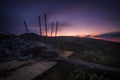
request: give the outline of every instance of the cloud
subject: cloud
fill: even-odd
[[[71,23],[67,22],[58,22],[58,31],[60,31],[60,30],[65,28],[66,27],[71,27],[73,25]],[[48,23],[48,30],[51,30],[52,23]],[[54,30],[56,27],[56,22],[54,22]],[[44,27],[44,26],[43,25],[43,27]]]
[[[59,26],[62,27],[69,27],[73,25],[67,22],[59,22]]]
[[[95,37],[108,38],[113,38],[120,37],[120,31],[116,31],[118,32],[114,32],[102,34],[94,36]]]

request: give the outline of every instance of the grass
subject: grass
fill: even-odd
[[[59,41],[55,43],[54,44],[53,41],[54,43],[54,41],[55,39],[52,40],[53,42],[51,42],[58,47],[60,49],[64,51],[65,50],[69,50],[74,52],[75,53],[71,56],[70,56],[71,58],[83,60],[95,63],[103,64],[104,65],[116,67],[120,68],[120,58],[119,60],[120,53],[119,55],[120,49],[119,50],[120,43],[115,43],[106,41],[90,39],[74,38],[76,39],[71,38],[74,40],[67,41],[66,39],[62,38],[57,40]],[[103,72],[89,70],[85,69],[75,66],[64,63],[60,63],[50,70],[51,71],[46,73],[48,74],[44,76],[40,79],[42,80],[119,80],[114,77],[114,78],[110,75],[107,74]],[[37,78],[39,79],[41,78]]]
[[[48,43],[53,45],[53,47],[58,48],[62,51],[69,50],[74,52],[74,54],[70,56],[71,58],[83,60],[91,62],[96,63],[102,64],[110,66],[119,67],[120,69],[120,53],[119,55],[120,50],[119,45],[120,47],[120,43],[115,43],[107,41],[99,40],[90,39],[73,37],[62,37],[54,38],[56,37],[50,38],[43,37],[42,40],[36,35],[34,35],[34,38],[32,38],[35,41],[40,41],[40,40],[45,43]],[[96,71],[84,69],[77,66],[75,66],[68,64],[64,63],[60,63],[57,65],[47,72],[46,72],[41,76],[36,77],[34,80],[118,80],[114,78],[112,78],[112,76],[107,74],[103,72]],[[21,36],[19,37],[26,38],[26,36]],[[9,38],[7,37],[5,37],[5,38]],[[32,50],[31,48],[30,51]],[[3,37],[5,36],[1,37],[3,38]],[[31,35],[30,38],[31,39]]]
[[[64,63],[60,63],[54,67],[48,72],[47,72],[40,76],[35,78],[34,80],[113,80],[113,79],[113,78],[106,74],[102,72],[94,71],[81,68],[77,66],[75,66],[68,64]],[[114,80],[116,79],[114,77],[114,79]]]
[[[96,51],[92,50],[88,51],[84,50],[84,51],[79,52],[81,53],[74,53],[71,57],[71,58],[84,60],[87,61],[95,63],[103,64],[104,65],[116,67],[120,67],[120,63],[118,59],[117,59],[113,56],[112,56],[105,54],[101,51]]]
[[[108,42],[110,41],[97,40],[88,38],[84,38],[70,37],[60,37],[58,38],[50,38],[48,39],[50,43],[51,43],[62,51],[69,50],[74,52],[74,53],[71,57],[71,58],[85,60],[91,62],[98,63],[110,66],[119,67],[120,67],[120,57],[119,59],[120,53],[119,55],[120,50],[119,45],[120,47],[120,43]]]

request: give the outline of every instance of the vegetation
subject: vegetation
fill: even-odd
[[[54,55],[50,55],[47,51],[46,52],[44,46],[43,49],[38,49],[40,48],[39,44],[41,43],[39,42],[45,43],[51,45],[52,43],[52,48],[57,48],[62,51],[69,50],[74,52],[74,54],[70,56],[71,58],[78,59],[95,63],[103,64],[104,65],[116,67],[120,68],[120,53],[119,55],[120,50],[119,45],[120,47],[120,43],[116,43],[102,40],[98,40],[87,38],[69,37],[43,37],[42,35],[42,38],[39,36],[35,34],[25,34],[23,35],[18,36],[12,35],[11,37],[8,35],[1,35],[0,37],[1,39],[0,44],[1,51],[5,50],[6,56],[3,51],[3,54],[5,55],[0,54],[1,61],[2,60],[6,60],[1,58],[7,58],[10,54],[12,57],[14,52],[15,56],[20,52],[22,56],[28,56],[29,54],[36,58],[36,56],[42,56],[45,58],[51,57],[55,57],[57,56],[56,52],[51,52],[55,54]],[[54,67],[53,68],[42,75],[35,78],[34,80],[118,80],[116,78],[103,72],[96,71],[85,69],[79,67],[64,63],[60,63]],[[42,52],[45,53],[43,56]],[[41,53],[41,54],[39,53],[40,51]],[[11,47],[12,46],[14,47]]]
[[[116,80],[118,79],[113,77],[109,75],[108,75],[103,72],[89,70],[81,68],[77,66],[70,65],[65,63],[60,63],[54,67],[53,68],[42,75],[37,77],[34,79],[32,80]]]
[[[66,40],[66,37],[60,37],[58,38],[56,43],[50,42],[52,43],[60,49],[63,50],[69,50],[74,51],[74,54],[70,56],[71,58],[83,60],[95,63],[103,64],[104,65],[116,67],[120,68],[120,58],[119,60],[120,53],[119,55],[120,49],[119,50],[120,43],[116,43],[107,41],[91,39],[87,38],[83,38],[69,37]],[[120,79],[111,75],[109,75],[104,72],[94,71],[81,68],[77,66],[70,65],[65,63],[61,63],[57,65],[52,69],[48,72],[47,72],[41,76],[35,78],[35,80],[40,80],[38,79],[45,80],[118,80]],[[54,39],[51,41],[56,41],[53,37],[52,39]]]

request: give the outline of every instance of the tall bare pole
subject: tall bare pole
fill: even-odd
[[[40,16],[38,16],[39,22],[40,34],[41,37],[42,35],[41,24],[41,20]]]
[[[25,27],[26,33],[29,33],[29,31],[28,27],[26,23],[26,21],[24,21],[24,25]]]
[[[58,21],[57,20],[56,25],[55,37],[57,36],[58,25]]]
[[[52,22],[51,33],[51,38],[52,36],[53,30],[54,22]]]
[[[46,37],[47,35],[47,16],[48,15],[44,14],[45,21],[45,25]]]

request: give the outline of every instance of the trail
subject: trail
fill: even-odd
[[[6,68],[8,69],[3,72],[10,72],[10,75],[7,76],[3,78],[0,78],[0,80],[29,80],[33,79],[37,76],[42,74],[54,66],[59,62],[64,62],[68,64],[76,65],[86,69],[89,69],[98,71],[107,72],[109,74],[115,75],[116,76],[120,76],[120,70],[119,68],[115,68],[99,64],[89,62],[80,60],[73,59],[71,58],[67,58],[72,54],[74,53],[70,51],[66,51],[64,52],[59,55],[61,57],[58,57],[50,59],[50,61],[41,61],[37,60],[36,62],[36,60],[26,61],[21,62],[20,60],[20,62],[16,61],[12,61],[7,63],[1,64],[1,66],[0,67],[4,69],[5,68],[6,70]],[[12,65],[9,65],[10,64]]]

